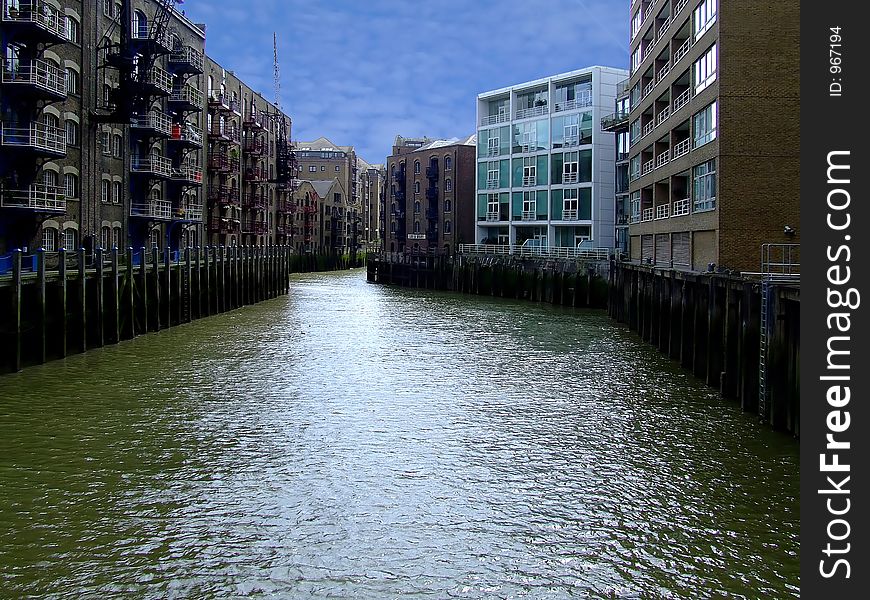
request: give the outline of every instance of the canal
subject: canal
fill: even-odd
[[[375,286],[359,271],[295,276],[288,296],[0,378],[0,597],[341,597],[346,598],[795,597],[799,596],[798,442],[763,427],[600,312],[586,312],[524,302]]]

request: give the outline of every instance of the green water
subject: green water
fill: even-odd
[[[374,286],[358,271],[297,276],[289,296],[0,378],[0,598],[26,597],[520,598],[797,597],[799,550],[798,443],[766,429],[599,312],[572,311],[529,303]]]

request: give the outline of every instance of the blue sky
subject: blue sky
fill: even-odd
[[[310,140],[323,134],[337,144],[355,146],[358,154],[370,163],[384,162],[395,136],[461,137],[475,132],[476,95],[481,92],[595,64],[626,68],[628,61],[628,0],[430,0],[423,2],[415,0],[187,0],[180,6],[192,20],[207,23],[207,53],[267,97],[273,100],[272,33],[278,31],[282,87],[282,107],[293,119],[293,139]]]

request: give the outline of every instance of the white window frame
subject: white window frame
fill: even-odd
[[[107,179],[101,179],[101,204],[107,204],[111,202],[111,181]]]
[[[537,185],[537,161],[536,157],[523,157],[523,186],[532,186]]]
[[[78,176],[74,173],[66,173],[64,176],[64,194],[66,198],[78,198],[78,189],[79,185]]]
[[[714,101],[693,116],[692,123],[694,138],[694,147],[697,148],[716,139],[717,135],[717,101]]]
[[[567,188],[563,190],[563,219],[568,220],[575,220],[579,218],[579,192],[578,188]]]
[[[715,44],[693,64],[693,79],[695,94],[699,93],[715,81],[717,77],[717,44]]]
[[[112,184],[112,190],[111,195],[113,204],[120,204],[122,196],[122,186],[121,182],[113,181]]]
[[[523,220],[537,220],[537,193],[533,191],[524,191],[522,197],[522,214]]]
[[[500,138],[497,136],[488,138],[488,156],[498,156],[500,153]],[[449,170],[446,165],[445,166],[445,170]]]
[[[489,163],[487,166],[487,185],[489,188],[494,181],[497,187],[500,187],[500,171],[498,163]]]
[[[707,32],[716,21],[717,11],[717,0],[704,0],[693,10],[693,26],[694,38],[696,41]]]
[[[713,210],[716,208],[716,160],[712,159],[695,166],[692,170],[692,188],[693,212],[699,212]],[[698,191],[699,187],[703,189],[705,194],[699,198]],[[705,171],[698,175],[698,171],[704,167]],[[712,188],[712,194],[706,193]]]
[[[41,241],[42,247],[45,251],[52,252],[57,250],[56,246],[58,235],[56,228],[46,227],[43,228]]]
[[[63,235],[64,249],[69,250],[76,250],[77,242],[77,231],[72,228],[68,228],[63,231]]]
[[[564,153],[563,172],[563,184],[579,183],[579,151],[569,152]]]

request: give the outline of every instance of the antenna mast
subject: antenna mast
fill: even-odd
[[[281,107],[280,102],[280,92],[281,88],[280,79],[280,68],[278,55],[277,32],[273,32],[274,69],[274,80],[275,102],[275,106],[280,110]]]

